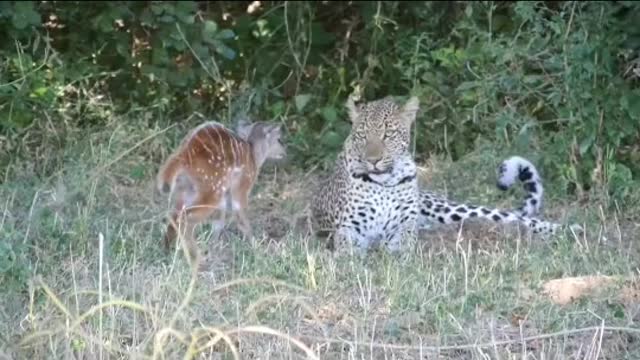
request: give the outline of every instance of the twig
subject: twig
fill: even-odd
[[[163,129],[148,136],[141,140],[133,146],[123,152],[113,160],[97,169],[94,173],[89,179],[90,181],[97,176],[103,171],[120,160],[147,141],[167,131],[178,124],[175,123]]]
[[[568,38],[572,25],[575,13],[576,2],[574,1],[572,5],[570,16],[567,27],[564,37],[564,40],[562,41],[566,42]]]
[[[44,56],[41,64],[35,68],[25,73],[21,65],[22,76],[16,79],[5,84],[0,84],[0,88],[3,87],[12,85],[23,81],[30,75],[37,72],[43,68],[47,63],[50,57],[49,54],[51,48],[47,42],[47,46],[45,48]],[[18,49],[18,42],[19,41],[15,40],[15,45]],[[21,59],[20,55],[21,51],[17,51]],[[22,61],[21,62],[22,65]]]
[[[190,44],[186,38],[179,25],[176,22],[176,27],[182,39],[193,55],[197,60],[208,75],[217,83],[224,84],[223,80],[216,62],[215,61],[212,56],[212,62],[216,75],[212,74],[208,68],[200,58]]]

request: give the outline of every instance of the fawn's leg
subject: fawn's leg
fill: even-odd
[[[190,208],[194,201],[195,194],[183,191],[177,194],[175,206],[167,225],[164,240],[164,247],[166,251],[169,251],[173,246],[178,235],[178,231],[183,231],[183,236],[188,234],[188,232],[184,232],[185,228],[185,221],[188,216],[188,213],[194,210]]]
[[[178,205],[172,216],[173,223],[170,222],[167,228],[167,232],[165,238],[165,247],[169,247],[175,242],[176,232],[176,225],[180,229],[184,228],[185,234],[183,238],[185,247],[190,259],[197,260],[198,254],[194,233],[196,226],[201,223],[207,220],[217,208],[216,200],[220,197],[215,193],[208,193],[202,195],[186,207],[181,198],[176,205]]]
[[[184,201],[179,197],[169,220],[167,226],[164,238],[164,247],[165,251],[169,251],[173,246],[178,235],[178,231],[182,229],[184,235],[184,227],[186,215],[190,208],[184,206]]]
[[[246,210],[248,206],[248,202],[249,192],[246,188],[247,187],[239,186],[232,190],[232,208],[238,222],[238,226],[242,233],[248,240],[252,235],[252,228],[249,220],[246,214]]]

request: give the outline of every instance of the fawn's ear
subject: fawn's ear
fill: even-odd
[[[280,137],[282,132],[281,129],[281,125],[279,124],[273,123],[275,124],[269,124],[267,128],[266,127],[265,132],[273,136],[275,136]]]
[[[244,118],[241,118],[238,122],[236,127],[236,131],[241,138],[245,140],[247,140],[251,134],[253,130],[255,124],[250,123],[249,121]]]

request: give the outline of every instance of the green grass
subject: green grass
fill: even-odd
[[[553,304],[541,291],[544,281],[570,276],[605,274],[631,281],[638,268],[637,226],[632,217],[605,211],[598,206],[577,206],[547,185],[545,216],[551,219],[569,219],[587,224],[585,237],[559,236],[547,240],[518,233],[517,229],[478,222],[427,230],[414,250],[397,258],[378,251],[365,258],[336,258],[316,239],[307,235],[303,225],[312,181],[319,175],[289,166],[266,167],[254,192],[250,216],[256,237],[244,241],[236,236],[234,223],[220,240],[208,239],[209,227],[201,227],[199,247],[206,252],[204,269],[194,278],[181,251],[166,254],[160,249],[167,206],[165,199],[153,196],[153,180],[160,161],[186,129],[177,127],[155,135],[163,129],[115,119],[116,126],[86,134],[71,134],[60,149],[39,152],[57,166],[42,171],[43,158],[14,160],[0,189],[1,220],[0,225],[0,303],[0,354],[20,358],[183,358],[195,336],[205,358],[233,358],[230,348],[215,334],[225,334],[242,358],[278,359],[304,358],[303,345],[322,359],[407,358],[503,359],[528,358],[632,359],[640,357],[637,329],[638,301],[621,298],[616,289],[563,306]],[[508,197],[494,188],[495,167],[504,154],[485,151],[456,163],[436,159],[428,165],[425,183],[457,200],[509,208],[518,203],[520,191]],[[600,326],[622,329],[600,332]]]

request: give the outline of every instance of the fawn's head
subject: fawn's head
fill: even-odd
[[[269,122],[256,122],[251,124],[241,123],[238,127],[238,133],[240,137],[252,144],[255,158],[259,167],[266,160],[283,160],[286,156],[286,148],[282,141],[282,136],[280,124]]]

